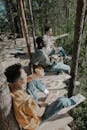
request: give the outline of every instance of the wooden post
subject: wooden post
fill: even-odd
[[[30,46],[30,42],[29,38],[27,25],[24,11],[23,7],[23,3],[22,0],[19,0],[18,3],[18,7],[21,21],[23,29],[22,27],[22,29],[24,36],[25,37],[28,50],[28,53],[31,60],[31,55]]]
[[[32,30],[33,40],[34,44],[34,48],[36,51],[36,46],[35,33],[34,23],[32,10],[31,0],[28,0],[28,3],[30,15],[31,19]]]
[[[11,6],[11,1],[9,0],[6,1],[6,6],[9,20],[10,27],[11,29],[12,34],[13,32],[13,37],[15,45],[16,45],[15,30],[14,23],[14,19],[12,15],[13,12]]]
[[[77,80],[78,65],[79,56],[81,43],[82,39],[82,35],[84,22],[85,13],[87,4],[87,0],[77,0],[77,5],[76,14],[75,25],[74,40],[73,48],[72,57],[71,72],[71,77],[70,82],[68,95],[69,97],[73,95],[75,92],[76,85],[75,84],[76,78]]]
[[[24,38],[25,37],[24,34],[23,27],[22,18],[20,16],[20,12],[18,6],[18,0],[16,0],[17,4],[18,15],[20,24],[20,27],[22,35],[20,35]]]

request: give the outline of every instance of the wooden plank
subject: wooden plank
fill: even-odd
[[[65,73],[61,73],[63,74],[55,75],[48,75],[50,76],[46,75],[44,77],[40,78],[41,81],[50,86],[50,84],[54,83],[57,84],[60,82],[63,82],[71,78],[71,76]]]
[[[62,89],[57,91],[55,90],[50,92],[47,98],[46,103],[50,104],[58,98],[63,96],[67,94],[67,90],[66,89]],[[43,93],[39,92],[38,91],[37,95],[39,99],[45,99],[45,95]]]
[[[71,130],[71,128],[67,125],[65,126],[63,126],[62,128],[54,129],[57,130]]]
[[[57,90],[66,88],[66,84],[62,82],[56,82],[55,80],[55,82],[47,84],[46,85],[48,90],[52,91],[53,90]]]
[[[3,62],[1,62],[1,64],[3,67],[5,69],[10,66],[20,62],[20,59],[18,58],[16,58],[12,57],[14,58],[8,58]]]
[[[51,104],[52,103],[60,97],[61,97],[67,94],[68,93],[66,89],[62,89],[57,91],[52,91],[48,97],[46,101],[46,103]]]
[[[65,126],[73,121],[73,118],[67,114],[65,114],[61,116],[54,116],[56,117],[46,121],[39,126],[36,130],[57,130],[59,128],[63,128],[61,127]]]

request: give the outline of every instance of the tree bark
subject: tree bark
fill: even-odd
[[[36,46],[35,33],[34,23],[32,10],[31,0],[28,0],[29,11],[30,13],[31,21],[32,29],[32,33],[34,45],[34,49],[36,50]]]
[[[22,0],[19,0],[18,3],[18,5],[20,17],[22,29],[24,36],[25,37],[28,50],[28,53],[31,60],[31,55],[30,46],[30,42],[29,38],[27,25],[24,11],[23,7],[23,3]]]
[[[10,26],[12,34],[13,33],[14,42],[16,45],[15,33],[14,20],[13,15],[12,17],[13,10],[12,12],[11,2],[12,1],[8,0],[6,1],[6,5],[7,11],[9,24]]]
[[[76,88],[75,82],[77,78],[78,67],[78,63],[80,51],[80,48],[82,39],[82,35],[84,22],[85,12],[86,12],[87,0],[77,0],[77,5],[76,14],[75,25],[74,40],[73,48],[72,57],[71,72],[71,77],[69,86],[69,90],[68,95],[69,97],[73,95],[74,93],[75,95],[75,89],[76,91],[75,87]]]

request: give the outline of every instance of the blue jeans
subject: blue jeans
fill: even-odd
[[[59,72],[63,71],[67,73],[70,73],[70,66],[65,64],[62,62],[56,62],[51,65],[45,68],[45,72]]]
[[[75,105],[77,103],[71,98],[62,97],[58,99],[51,104],[47,106],[45,111],[42,117],[42,119],[43,121],[47,119],[55,114],[61,110],[62,108],[67,107],[73,105]]]
[[[56,54],[59,54],[61,56],[66,57],[66,55],[65,51],[61,46],[61,48]],[[49,56],[53,55],[54,54],[55,54],[55,50],[56,49],[52,48],[50,53]]]

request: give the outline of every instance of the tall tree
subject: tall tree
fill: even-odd
[[[6,6],[8,17],[9,24],[11,29],[11,33],[12,31],[14,38],[13,36],[14,40],[15,44],[16,44],[15,33],[14,20],[12,13],[13,13],[12,9],[12,5],[11,0],[7,0],[6,2]]]
[[[69,97],[73,95],[75,92],[76,85],[75,82],[77,78],[78,67],[78,63],[80,51],[80,49],[82,38],[83,27],[84,23],[85,15],[87,4],[87,0],[77,0],[77,5],[76,14],[75,25],[74,40],[73,48],[72,57],[71,72],[71,76],[69,88],[69,91],[68,95]]]
[[[28,2],[29,10],[31,19],[32,31],[33,38],[34,46],[35,50],[36,48],[36,44],[35,40],[36,42],[35,37],[35,32],[34,23],[32,10],[31,0],[28,0]]]
[[[22,29],[24,36],[25,37],[28,50],[29,57],[31,58],[30,44],[29,36],[28,33],[28,29],[27,25],[24,11],[23,4],[22,0],[19,0],[18,3],[18,7],[20,16]]]

